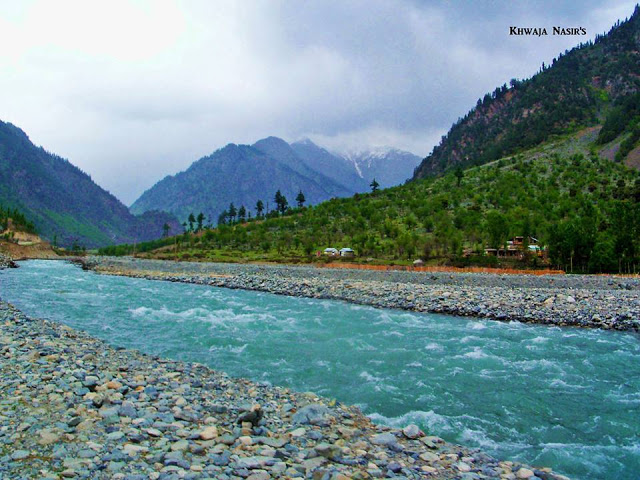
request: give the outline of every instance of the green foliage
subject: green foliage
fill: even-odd
[[[7,229],[9,225],[9,221],[10,219],[13,230],[23,231],[29,233],[36,234],[36,229],[34,224],[26,218],[26,217],[22,212],[15,208],[3,208],[0,204],[0,231],[3,231]]]
[[[264,209],[264,205],[261,199],[256,202],[256,215],[258,218],[262,217],[262,216]]]
[[[461,183],[462,178],[464,177],[463,169],[459,166],[457,166],[454,171],[454,174],[457,180],[457,186],[459,187]]]
[[[610,111],[607,116],[599,133],[597,141],[598,144],[604,144],[609,142],[616,138],[634,123],[637,123],[638,116],[640,115],[640,94],[636,94],[621,98]]]
[[[456,188],[457,178],[454,174],[414,182],[369,194],[360,194],[351,198],[334,199],[311,208],[288,209],[285,215],[273,211],[264,219],[252,219],[242,224],[221,224],[215,229],[205,229],[204,234],[178,238],[177,242],[139,244],[137,252],[151,252],[160,258],[178,258],[187,251],[191,258],[227,261],[247,259],[267,261],[319,261],[313,253],[328,247],[351,247],[356,251],[357,259],[371,258],[375,261],[410,262],[417,257],[436,263],[491,265],[497,261],[483,255],[485,247],[502,247],[512,236],[533,236],[548,250],[553,265],[573,272],[598,272],[637,271],[640,264],[640,174],[624,166],[594,157],[588,160],[581,154],[566,155],[557,152],[576,147],[570,138],[554,152],[526,154],[464,171],[464,188]],[[132,247],[115,247],[118,253],[131,253]],[[470,257],[462,257],[463,250],[472,252]]]
[[[288,207],[288,202],[286,198],[286,196],[282,195],[281,191],[277,189],[277,191],[274,198],[276,205],[276,210],[282,214],[283,215],[284,215]]]
[[[306,199],[301,189],[296,197],[296,201],[299,208],[303,207],[304,203],[305,203]]]
[[[631,134],[622,142],[618,151],[615,156],[615,160],[618,162],[622,162],[624,159],[638,143],[640,139],[640,125],[636,125],[631,132]]]
[[[103,247],[96,252],[100,255],[118,256],[129,255],[136,253],[149,252],[168,245],[182,246],[189,243],[189,237],[187,233],[185,237],[178,237],[162,238],[154,241],[142,242],[138,244],[125,244]]]
[[[505,216],[499,212],[494,210],[492,210],[486,213],[486,228],[489,240],[490,247],[497,249],[503,247],[508,239],[509,231],[509,224]]]

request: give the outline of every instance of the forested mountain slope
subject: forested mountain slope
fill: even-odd
[[[541,71],[530,79],[522,81],[514,79],[478,101],[476,106],[453,125],[448,133],[415,170],[414,179],[423,178],[456,168],[482,164],[532,147],[552,138],[588,126],[604,125],[611,111],[640,91],[640,7],[636,8],[630,19],[613,27],[609,33],[564,53],[547,66],[543,64]]]
[[[66,160],[34,145],[23,131],[11,124],[0,121],[0,204],[6,207],[17,208],[33,223],[40,235],[63,246],[70,246],[74,243],[88,247],[101,246],[116,243],[150,240],[162,236],[164,223],[170,223],[174,232],[178,232],[178,225],[174,218],[166,213],[150,212],[140,217],[134,217],[119,200],[96,184],[89,176]]]
[[[144,193],[130,208],[135,213],[141,213],[151,209],[170,212],[185,222],[190,214],[202,212],[210,223],[216,223],[220,214],[233,203],[235,209],[243,206],[255,215],[257,201],[263,202],[264,208],[275,207],[274,195],[279,189],[286,198],[289,204],[293,205],[299,192],[303,192],[307,204],[315,204],[335,196],[350,196],[353,192],[308,167],[299,159],[286,142],[271,137],[252,146],[231,144],[193,163],[186,171],[166,177]]]

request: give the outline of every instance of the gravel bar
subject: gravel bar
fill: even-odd
[[[182,262],[142,259],[127,257],[90,257],[84,261],[86,267],[102,273],[199,284],[238,289],[256,290],[277,294],[324,299],[334,299],[383,308],[392,308],[423,312],[441,313],[509,321],[620,330],[640,331],[640,277],[580,275],[540,275],[390,271],[318,268],[310,266],[293,266]]]

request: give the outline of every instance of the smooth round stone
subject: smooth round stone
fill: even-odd
[[[383,433],[372,436],[371,442],[375,445],[388,446],[395,445],[398,441],[395,435],[391,433]]]
[[[112,441],[116,441],[119,440],[124,437],[124,433],[120,431],[116,431],[108,434],[107,435],[107,439]]]
[[[96,456],[98,454],[94,451],[89,449],[84,449],[80,451],[79,451],[77,455],[81,458],[92,458]]]
[[[411,424],[407,426],[402,430],[405,437],[406,437],[410,439],[415,439],[421,436],[422,433],[417,425],[413,424]]]
[[[217,437],[218,435],[218,430],[216,426],[209,426],[202,430],[199,434],[199,438],[203,440],[210,440]]]
[[[17,450],[11,454],[11,459],[14,460],[22,460],[28,457],[29,457],[30,453],[29,451],[23,450]]]
[[[534,476],[534,472],[532,470],[525,468],[520,468],[516,473],[516,478],[521,479],[527,479]]]
[[[173,451],[182,451],[187,450],[189,446],[189,442],[186,440],[179,440],[171,445],[170,449]]]

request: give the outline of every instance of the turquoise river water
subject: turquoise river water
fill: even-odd
[[[417,423],[428,432],[457,443],[480,447],[493,456],[550,467],[575,479],[640,479],[640,338],[637,334],[530,325],[370,308],[334,301],[286,297],[263,293],[99,275],[62,262],[32,261],[21,263],[21,269],[0,271],[0,297],[33,316],[52,319],[122,346],[180,360],[200,362],[233,375],[308,391],[361,407],[373,420],[395,426]]]

